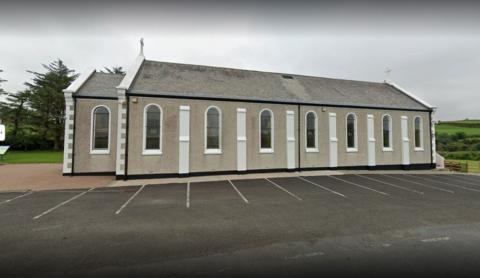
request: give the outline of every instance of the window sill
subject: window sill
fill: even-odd
[[[260,153],[274,153],[274,150],[270,148],[268,149],[260,149]]]
[[[319,152],[318,148],[306,148],[306,152],[309,153],[318,153]]]
[[[383,148],[382,151],[385,152],[393,152],[393,148]]]
[[[347,148],[347,152],[349,153],[353,153],[358,152],[358,149],[356,148]]]
[[[95,155],[106,155],[110,154],[110,150],[92,150],[91,149],[90,154]]]
[[[143,150],[142,155],[146,156],[153,155],[161,155],[162,153],[162,151],[160,150]]]
[[[424,151],[424,148],[418,148],[416,146],[414,150],[418,152]]]
[[[222,150],[220,149],[206,149],[204,152],[204,154],[222,154]]]

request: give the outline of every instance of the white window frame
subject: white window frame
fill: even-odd
[[[423,128],[423,117],[416,115],[418,116],[414,116],[413,121],[413,132],[414,146],[414,150],[417,151],[424,151]],[[415,122],[418,117],[420,120],[420,127],[419,125],[420,131],[420,147],[416,147],[417,143],[416,145],[415,128]]]
[[[262,153],[274,153],[274,130],[275,132],[274,125],[274,115],[273,111],[267,108],[265,108],[261,110],[258,115],[259,115],[258,121],[259,123],[258,129],[259,139],[259,152]],[[271,116],[271,148],[262,148],[261,145],[261,120],[261,114],[265,111],[269,111],[269,112]]]
[[[110,149],[111,143],[110,145],[111,135],[111,119],[112,115],[111,111],[109,107],[105,105],[98,105],[94,107],[93,107],[91,111],[91,115],[90,136],[90,154],[98,154],[102,155],[106,154],[110,154]],[[109,114],[108,133],[108,145],[107,149],[94,149],[94,138],[95,130],[94,115],[94,111],[99,108],[102,107],[106,108]]]
[[[386,114],[382,115],[382,123],[381,121],[382,129],[382,135],[381,133],[382,139],[382,150],[385,152],[392,152],[393,150],[393,119],[390,114]],[[389,119],[389,139],[390,145],[389,147],[385,147],[384,142],[384,124],[383,126],[384,117],[388,117]]]
[[[312,110],[305,112],[305,149],[307,153],[312,152],[319,152],[318,145],[318,116],[316,112]],[[309,113],[313,113],[315,117],[315,147],[313,148],[309,148],[307,145],[307,123],[307,117]]]
[[[204,113],[204,154],[222,154],[222,112],[220,108],[216,106],[211,106],[207,107]],[[213,149],[208,149],[207,146],[207,115],[208,111],[213,108],[217,110],[219,114],[219,148]]]
[[[358,119],[356,114],[352,112],[350,112],[346,114],[345,121],[346,125],[345,128],[346,150],[348,152],[358,152],[358,129],[357,127],[358,123]],[[348,147],[348,119],[349,115],[353,115],[354,117],[354,145],[356,145],[352,148]]]
[[[160,155],[162,154],[162,150],[163,124],[163,111],[160,105],[153,103],[149,103],[151,104],[147,104],[144,108],[143,115],[143,142],[142,155]],[[159,149],[146,149],[146,144],[147,136],[146,138],[147,122],[147,111],[150,106],[156,106],[160,111],[160,124],[159,145]]]

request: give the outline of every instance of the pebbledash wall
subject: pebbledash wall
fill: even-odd
[[[430,137],[430,112],[418,111],[405,111],[298,105],[225,101],[188,100],[180,99],[128,96],[128,132],[126,148],[126,173],[118,175],[118,178],[136,178],[178,176],[179,172],[179,118],[181,107],[189,107],[189,141],[188,170],[185,174],[201,174],[249,172],[326,169],[411,169],[424,169],[433,167]],[[118,100],[106,100],[77,98],[75,102],[76,110],[73,174],[116,174],[116,167]],[[90,147],[92,110],[99,105],[103,105],[109,108],[111,117],[110,138],[109,154],[90,154]],[[143,154],[143,109],[150,104],[157,104],[162,110],[161,154],[149,155]],[[204,127],[205,110],[211,106],[217,106],[221,112],[221,154],[205,154]],[[274,144],[273,153],[260,153],[259,130],[259,112],[266,108],[273,112],[273,128]],[[311,111],[317,114],[318,150],[307,151],[305,145],[305,114]],[[246,168],[239,171],[237,145],[237,118],[241,113],[245,114],[246,148]],[[357,151],[347,153],[346,140],[346,118],[348,113],[354,113],[357,118]],[[288,110],[293,112],[294,167],[288,168],[286,122]],[[382,117],[387,114],[392,117],[392,150],[383,151],[382,136]],[[423,124],[423,150],[416,150],[414,146],[414,120],[416,116],[421,117]],[[404,162],[401,125],[402,117],[406,117],[408,134],[408,163]],[[369,115],[373,116],[374,138],[368,136],[367,120]],[[374,140],[374,163],[369,163],[368,142]],[[330,134],[333,128],[337,134]],[[337,151],[332,154],[332,147]],[[336,163],[331,158],[336,157]]]
[[[96,73],[92,70],[81,76],[65,91],[66,107],[64,175],[114,175],[119,179],[238,173],[280,171],[300,171],[330,169],[427,169],[435,168],[435,130],[432,124],[435,108],[422,101],[393,84],[381,85],[393,88],[393,94],[413,102],[418,109],[407,109],[399,107],[385,107],[361,105],[346,105],[283,101],[175,95],[160,92],[145,94],[131,92],[132,83],[139,82],[138,74],[146,60],[141,53],[125,76]],[[161,115],[160,150],[153,153],[144,153],[144,108],[152,103],[160,107]],[[108,150],[100,153],[92,151],[92,119],[94,108],[105,106],[109,112],[109,139]],[[206,110],[214,105],[220,112],[220,152],[212,153],[205,152],[205,124]],[[271,110],[273,117],[273,147],[271,152],[260,151],[260,113],[265,109]],[[306,114],[313,111],[316,116],[316,148],[306,148]],[[347,150],[347,116],[350,112],[356,116],[356,150]],[[386,114],[391,117],[392,148],[383,149],[383,118]],[[414,120],[418,116],[421,120],[421,148],[415,148]],[[237,73],[240,77],[227,74],[229,78],[242,78],[241,74]],[[149,74],[143,74],[142,78],[151,78]]]

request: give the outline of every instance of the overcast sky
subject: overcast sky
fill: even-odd
[[[90,67],[100,69],[104,66],[129,66],[138,53],[138,39],[144,36],[146,59],[154,60],[209,65],[381,82],[386,78],[385,69],[393,69],[389,78],[412,93],[438,107],[437,118],[442,120],[480,118],[480,5],[465,2],[454,5],[428,2],[421,5],[407,2],[395,5],[370,2],[355,5],[348,3],[339,4],[300,2],[267,2],[260,6],[253,3],[225,4],[206,2],[175,4],[160,2],[156,4],[146,2],[134,4],[80,1],[75,5],[68,5],[63,2],[50,2],[42,4],[16,1],[0,5],[0,69],[4,70],[0,77],[9,80],[1,86],[8,91],[14,92],[24,88],[23,83],[33,77],[25,70],[42,71],[42,65],[60,58],[71,68],[81,73]]]

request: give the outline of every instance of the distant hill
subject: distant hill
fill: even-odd
[[[438,134],[442,133],[452,135],[459,132],[463,132],[469,137],[480,137],[480,120],[461,120],[457,121],[440,121],[436,125],[436,133]]]

